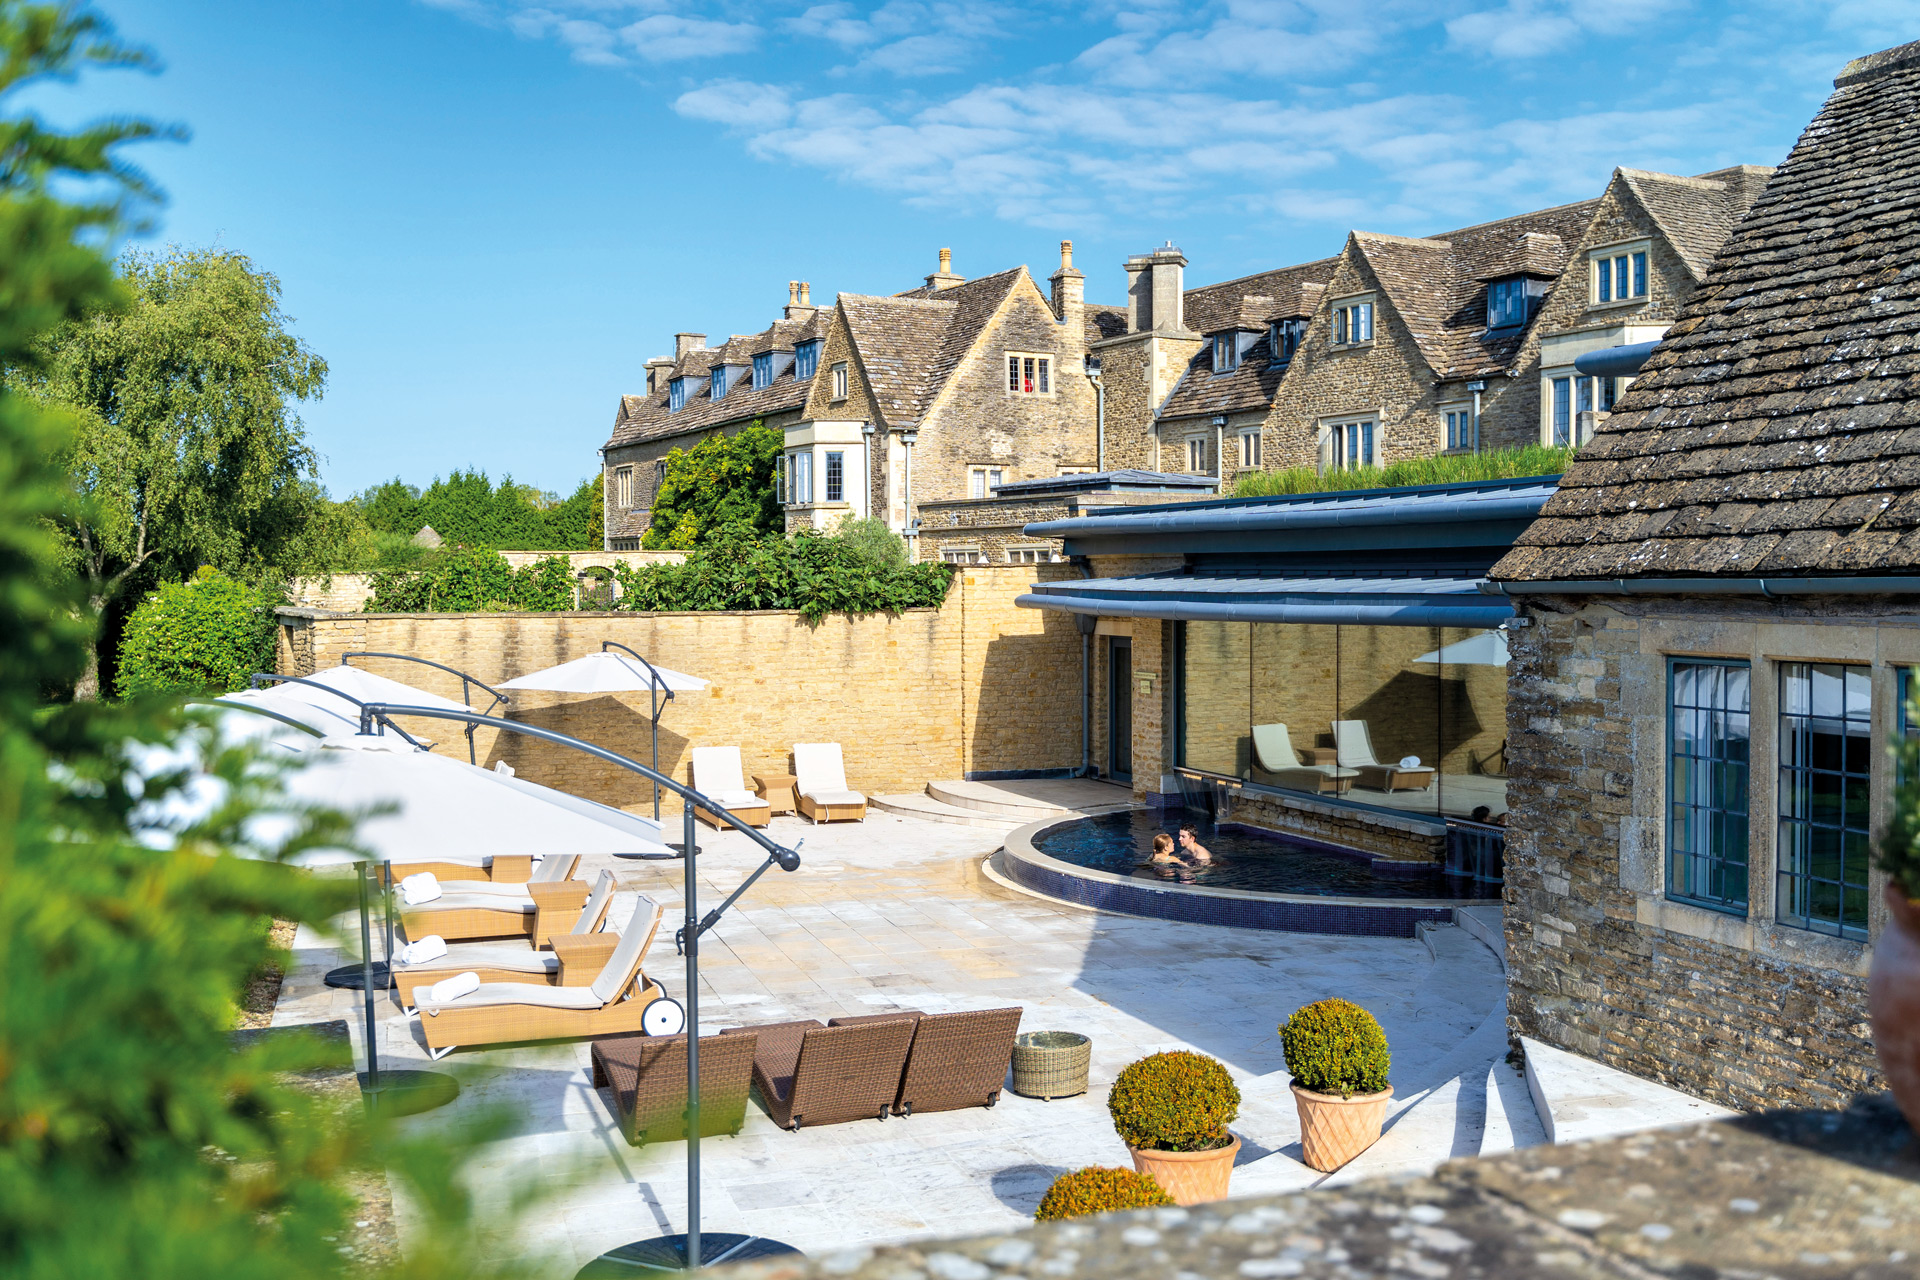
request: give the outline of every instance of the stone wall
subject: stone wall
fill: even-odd
[[[1371,854],[1378,859],[1391,862],[1433,863],[1445,859],[1446,827],[1436,820],[1412,814],[1404,815],[1363,810],[1304,798],[1249,791],[1230,791],[1218,819],[1223,822],[1234,822]]]
[[[358,612],[364,609],[371,592],[372,573],[336,573],[328,575],[295,579],[288,588],[290,603],[302,607],[341,612]],[[589,568],[604,568],[619,564],[631,566],[684,562],[688,553],[680,551],[645,551],[615,552],[600,550],[581,551],[500,551],[500,555],[516,570],[543,559],[556,556],[565,557],[575,575]]]
[[[1079,762],[1078,680],[1078,640],[1070,617],[1014,607],[1013,601],[1036,577],[1072,571],[1066,565],[970,570],[940,608],[857,618],[835,615],[812,627],[794,612],[458,614],[337,614],[295,609],[282,612],[277,670],[295,675],[334,665],[346,651],[396,651],[448,664],[491,684],[595,652],[603,639],[625,644],[663,666],[707,678],[708,690],[678,694],[660,718],[661,771],[688,782],[691,745],[739,745],[747,774],[788,770],[792,743],[841,742],[851,787],[870,795],[917,791],[927,782],[977,772],[1066,768]],[[505,760],[525,778],[628,809],[650,808],[651,792],[636,776],[577,753],[486,729],[475,737],[481,764]],[[591,696],[528,692],[514,695],[513,717],[609,747],[645,763],[650,757],[650,728],[645,694]],[[355,664],[444,696],[460,698],[459,681],[445,673],[404,663],[361,660]],[[404,726],[456,757],[466,754],[456,725],[416,720]]]
[[[1714,602],[1639,599],[1530,601],[1526,612],[1536,623],[1513,636],[1508,719],[1512,754],[1505,870],[1510,1029],[1730,1106],[1838,1106],[1860,1091],[1881,1088],[1864,1007],[1872,946],[1776,923],[1774,901],[1779,660],[1846,662],[1870,668],[1873,688],[1873,826],[1882,830],[1890,812],[1891,768],[1885,746],[1894,728],[1898,666],[1920,663],[1920,618],[1890,612],[1874,617],[1857,601],[1766,602],[1728,597]],[[1706,910],[1666,896],[1667,663],[1673,654],[1747,659],[1753,696],[1748,845],[1749,905],[1744,915]],[[1869,878],[1870,937],[1884,925],[1880,872]]]
[[[1172,471],[1184,468],[1184,457],[1174,458],[1174,450],[1185,446],[1161,441],[1155,415],[1189,363],[1205,344],[1198,334],[1175,336],[1151,331],[1131,334],[1094,344],[1092,351],[1102,359],[1102,380],[1106,390],[1106,467]]]

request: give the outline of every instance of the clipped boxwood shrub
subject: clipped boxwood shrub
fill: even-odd
[[[1390,1052],[1388,1042],[1377,1020],[1363,1008],[1336,997],[1301,1006],[1279,1029],[1287,1066],[1299,1087],[1313,1092],[1344,1097],[1378,1092],[1389,1087]]]
[[[1216,1149],[1233,1141],[1226,1127],[1236,1118],[1241,1094],[1223,1065],[1209,1056],[1189,1051],[1172,1051],[1151,1055],[1129,1065],[1120,1073],[1110,1091],[1107,1103],[1118,1134],[1131,1148],[1190,1152]]]
[[[1094,1166],[1063,1174],[1052,1183],[1036,1210],[1035,1221],[1049,1221],[1117,1211],[1172,1206],[1176,1203],[1153,1178],[1129,1169]]]
[[[273,669],[274,622],[261,592],[205,566],[188,582],[165,584],[149,594],[131,613],[121,644],[116,687],[122,697],[151,693],[190,694],[226,692],[245,688],[252,674]]]

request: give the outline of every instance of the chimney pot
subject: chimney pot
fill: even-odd
[[[1061,268],[1064,270],[1072,267],[1073,242],[1069,239],[1060,241]]]
[[[951,274],[951,249],[944,247],[939,250],[938,256],[939,260],[939,270],[941,274]]]
[[[799,281],[789,281],[789,290],[788,305],[793,306],[798,305],[799,293]]]
[[[810,283],[802,280],[799,284],[799,299],[801,306],[810,305]]]

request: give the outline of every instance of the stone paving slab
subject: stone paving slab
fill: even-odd
[[[865,823],[816,826],[782,816],[770,830],[777,840],[806,839],[800,872],[770,871],[702,943],[702,1028],[913,1007],[932,1012],[1023,1005],[1023,1029],[1077,1029],[1093,1037],[1092,1090],[1079,1098],[1042,1102],[1005,1094],[998,1107],[782,1132],[755,1106],[739,1135],[703,1141],[703,1216],[708,1229],[765,1233],[815,1253],[846,1246],[1017,1228],[1026,1223],[1049,1181],[1068,1168],[1129,1161],[1105,1110],[1105,1090],[1125,1064],[1159,1049],[1192,1048],[1221,1058],[1242,1088],[1242,1163],[1291,1161],[1299,1130],[1275,1027],[1300,1003],[1338,994],[1378,1015],[1395,1051],[1395,1077],[1421,1085],[1499,1008],[1504,994],[1497,960],[1479,945],[1431,952],[1420,941],[1294,935],[1097,915],[1003,891],[979,874],[994,833],[871,814]],[[525,1226],[490,1241],[498,1257],[552,1256],[555,1276],[620,1243],[680,1228],[686,1205],[683,1142],[632,1149],[619,1137],[607,1096],[588,1087],[586,1042],[459,1052],[432,1067],[469,1077],[453,1107],[406,1122],[430,1133],[494,1103],[514,1114],[514,1129],[475,1161],[475,1194],[482,1205],[504,1205],[513,1188],[539,1182],[551,1198]],[[621,886],[612,917],[623,918],[637,890],[667,903],[668,919],[644,964],[678,998],[686,983],[671,935],[681,912],[680,863],[588,858],[577,875],[612,867]],[[326,991],[318,977],[344,957],[304,930],[275,1024],[342,1018],[358,1028],[359,993]],[[760,860],[738,833],[700,833],[699,908],[715,906]],[[427,1066],[418,1030],[387,996],[378,1009],[381,1058],[387,1065]],[[420,1221],[400,1197],[395,1212],[405,1241]]]

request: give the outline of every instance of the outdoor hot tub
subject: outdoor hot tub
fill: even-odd
[[[1397,862],[1231,823],[1221,828],[1186,811],[1135,808],[1095,816],[1037,822],[1010,834],[996,870],[1020,888],[1048,897],[1121,914],[1239,927],[1327,934],[1411,937],[1420,922],[1450,923],[1454,907],[1497,903],[1484,884],[1446,873],[1435,865]],[[1172,834],[1189,821],[1214,858],[1213,865],[1173,871],[1148,864],[1153,834]]]

